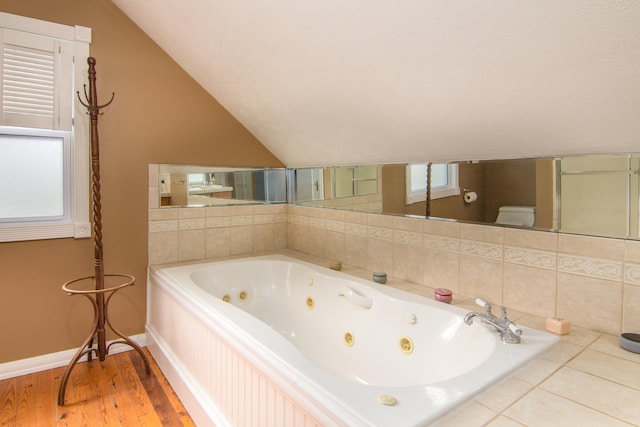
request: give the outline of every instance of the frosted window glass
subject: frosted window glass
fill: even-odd
[[[64,192],[64,139],[59,137],[0,135],[0,195],[0,220],[33,219],[50,219],[63,216],[65,203]]]

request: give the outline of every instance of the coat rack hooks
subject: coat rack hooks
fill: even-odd
[[[83,355],[87,355],[87,360],[91,361],[93,354],[103,362],[113,344],[125,344],[131,346],[141,357],[145,365],[146,374],[150,374],[150,363],[139,345],[112,326],[108,314],[108,303],[117,291],[126,287],[134,285],[135,277],[125,274],[104,274],[102,235],[102,219],[101,210],[98,120],[100,109],[110,105],[113,101],[115,93],[113,93],[110,101],[102,105],[97,104],[95,58],[89,57],[87,61],[89,66],[89,94],[84,87],[86,103],[82,100],[78,90],[78,97],[81,104],[87,108],[90,119],[91,171],[91,183],[93,220],[94,260],[94,275],[72,280],[62,285],[62,289],[70,295],[82,295],[89,299],[94,309],[94,317],[91,331],[68,365],[61,380],[58,395],[58,405],[63,407],[64,403],[66,386],[73,368]],[[121,339],[106,345],[106,326]],[[93,289],[85,290],[75,289],[70,286],[82,282],[93,284]],[[118,279],[122,284],[105,286],[105,277]],[[94,340],[98,346],[94,348]]]

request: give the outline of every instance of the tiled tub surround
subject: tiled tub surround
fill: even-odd
[[[287,248],[324,258],[341,260],[345,264],[371,271],[385,271],[391,276],[423,286],[425,294],[438,287],[449,287],[455,294],[471,297],[479,296],[495,305],[503,305],[544,318],[556,316],[570,320],[572,324],[615,335],[625,331],[640,331],[640,242],[461,223],[313,208],[288,205],[287,210]]]
[[[572,333],[562,337],[561,344],[435,424],[439,426],[451,426],[594,425],[640,425],[640,355],[624,351],[616,344],[621,331],[640,332],[640,242],[560,234],[432,220],[426,220],[324,209],[281,206],[254,206],[251,216],[273,209],[286,209],[274,215],[274,222],[287,227],[277,235],[286,241],[273,245],[295,250],[286,252],[311,261],[315,254],[325,265],[327,259],[343,260],[345,272],[368,276],[374,271],[386,271],[389,275],[388,285],[431,297],[434,287],[446,286],[454,291],[454,302],[474,311],[478,310],[471,300],[479,295],[493,303],[510,306],[509,317],[520,324],[544,330],[545,318],[554,315],[568,319],[573,323]],[[155,221],[166,221],[158,208],[157,188],[149,187],[149,264],[171,263],[179,259],[178,229],[157,232]],[[240,215],[241,211],[219,208],[204,208],[205,227],[200,231],[206,233],[206,217]],[[254,248],[253,229],[250,250],[248,242],[242,249],[248,253],[259,252],[261,241]],[[208,242],[220,247],[231,254],[230,242]],[[150,167],[150,183],[157,181]],[[180,213],[166,213],[175,216],[171,221],[178,221]]]

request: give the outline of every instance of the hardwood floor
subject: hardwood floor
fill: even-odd
[[[145,373],[144,365],[139,356],[134,350],[107,356],[103,362],[95,359],[88,363],[80,363],[75,366],[68,381],[65,398],[65,406],[57,406],[58,389],[65,367],[58,368],[0,381],[0,426],[38,426],[177,426],[195,426],[192,420],[152,357],[145,348],[151,367],[152,372],[148,377]]]

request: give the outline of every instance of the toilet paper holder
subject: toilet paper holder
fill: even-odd
[[[467,188],[463,188],[463,196],[464,202],[468,204],[476,201],[478,196],[477,197],[477,193]]]

